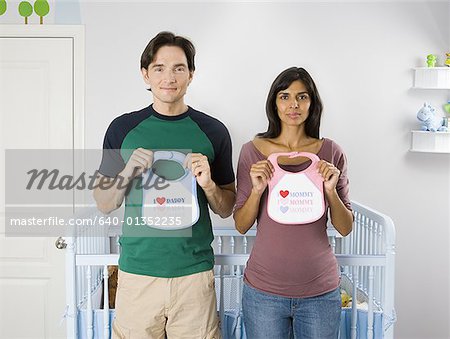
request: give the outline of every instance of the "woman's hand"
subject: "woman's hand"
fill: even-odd
[[[252,189],[253,192],[259,195],[262,195],[268,184],[273,175],[274,169],[273,165],[267,160],[263,160],[253,164],[250,170],[250,175],[253,188]]]
[[[340,176],[340,170],[337,168],[332,164],[321,159],[318,163],[317,167],[318,171],[322,176],[324,179],[324,188],[327,193],[329,193],[335,190],[338,180]]]
[[[353,214],[344,204],[338,194],[336,188],[337,183],[341,174],[340,170],[334,166],[334,165],[323,160],[320,160],[317,166],[318,171],[324,179],[324,188],[326,197],[330,207],[330,212],[331,222],[336,230],[342,235],[345,236],[351,232],[353,223]]]
[[[236,228],[241,234],[245,234],[253,225],[257,217],[259,209],[261,197],[274,173],[274,166],[267,160],[263,160],[257,162],[250,167],[250,177],[252,185],[252,189],[250,194],[244,204],[244,205],[234,211],[234,217]]]

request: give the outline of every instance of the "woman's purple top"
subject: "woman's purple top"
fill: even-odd
[[[245,281],[251,286],[259,290],[282,296],[299,298],[317,296],[336,289],[339,285],[339,275],[337,262],[329,243],[326,230],[327,219],[327,212],[320,219],[311,223],[300,225],[287,225],[278,223],[269,218],[267,211],[267,203],[268,189],[266,189],[261,198],[257,221],[257,235],[244,275]],[[249,173],[252,164],[267,159],[250,141],[242,146],[237,171],[237,194],[236,209],[241,208],[251,193],[252,185]],[[324,138],[323,144],[317,154],[319,158],[330,162],[340,170],[341,174],[336,188],[339,196],[347,208],[351,210],[350,200],[348,194],[349,188],[347,174],[347,160],[340,146],[330,139]],[[298,165],[283,165],[282,168],[289,171],[300,171],[308,167],[311,162],[309,161]],[[329,207],[326,201],[326,212]]]

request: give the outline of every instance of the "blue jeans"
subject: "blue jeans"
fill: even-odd
[[[243,318],[248,339],[287,339],[289,338],[334,339],[338,338],[341,313],[341,300],[339,288],[319,296],[306,298],[294,298],[284,297],[266,293],[244,284],[242,305],[243,307]]]

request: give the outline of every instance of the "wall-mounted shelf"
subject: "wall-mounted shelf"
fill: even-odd
[[[414,69],[415,72],[414,77],[414,88],[423,89],[450,89],[450,67],[419,67]]]
[[[450,132],[436,132],[424,131],[412,130],[411,133],[411,147],[410,151],[415,152],[441,153],[450,153]]]
[[[438,153],[446,153],[450,154],[450,132],[436,132],[413,130],[411,133],[411,146],[410,151],[415,152]],[[416,67],[414,70],[414,83],[413,88],[420,89],[437,89],[450,90],[450,67]]]

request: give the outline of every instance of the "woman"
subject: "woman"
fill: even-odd
[[[273,82],[266,103],[266,112],[269,122],[268,131],[259,134],[251,141],[243,145],[239,160],[237,175],[237,199],[234,217],[237,230],[244,235],[257,219],[257,236],[245,271],[243,297],[243,312],[246,331],[249,339],[270,338],[337,338],[340,321],[340,305],[339,276],[337,262],[329,244],[326,231],[327,213],[329,209],[331,221],[338,232],[344,236],[351,232],[353,217],[348,194],[347,161],[342,149],[332,140],[318,137],[322,110],[321,99],[311,76],[302,68],[292,67],[282,72]],[[316,166],[323,179],[323,191],[325,198],[325,212],[319,220],[309,223],[296,225],[277,223],[268,216],[267,209],[268,185],[274,173],[274,165],[267,160],[269,154],[294,151],[314,153],[321,159]],[[311,160],[299,164],[298,158],[283,160],[278,158],[279,165],[286,171],[297,172],[309,167]]]

